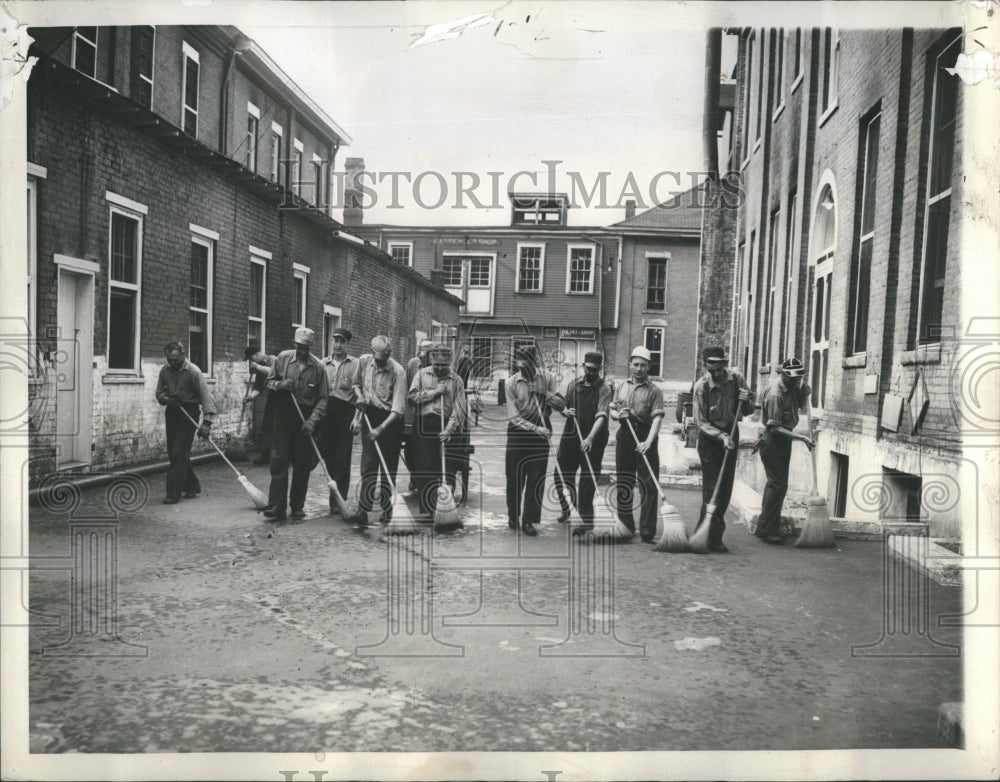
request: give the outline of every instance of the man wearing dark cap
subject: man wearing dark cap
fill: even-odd
[[[566,402],[556,389],[555,379],[541,368],[540,358],[534,346],[524,346],[515,351],[515,372],[506,382],[506,399],[508,411],[507,441],[505,459],[508,524],[511,529],[519,529],[527,536],[537,536],[535,526],[540,519],[551,429],[549,418],[551,409],[563,410]]]
[[[292,518],[303,518],[309,474],[316,464],[315,451],[309,441],[324,416],[328,400],[327,376],[322,363],[310,350],[314,342],[314,331],[301,327],[294,330],[294,349],[282,351],[276,358],[267,382],[273,408],[272,438],[270,460],[269,506],[264,512],[265,517],[277,521],[286,518],[286,506],[290,505]],[[288,476],[289,464],[292,468],[291,490],[289,495]],[[305,418],[304,423],[295,405],[293,396]]]
[[[451,368],[452,350],[445,345],[435,345],[429,349],[430,366],[420,369],[414,379],[408,393],[408,403],[415,411],[412,433],[413,451],[412,473],[419,493],[420,512],[432,516],[436,509],[438,489],[442,478],[441,449],[445,447],[448,485],[454,490],[457,457],[451,451],[451,446],[462,432],[467,418],[465,389],[461,379]]]
[[[610,386],[604,382],[600,374],[604,357],[598,352],[586,352],[583,363],[584,375],[571,379],[567,384],[565,394],[566,409],[561,412],[567,419],[555,458],[559,469],[553,472],[562,514],[557,519],[561,524],[569,520],[572,502],[578,508],[583,524],[573,534],[581,534],[593,526],[596,485],[593,478],[600,474],[603,456],[608,440],[608,420],[612,391]],[[576,477],[580,470],[579,485]],[[560,478],[560,471],[566,484]]]
[[[768,543],[779,545],[785,542],[780,531],[781,511],[787,488],[792,443],[796,440],[802,441],[811,452],[814,445],[812,438],[794,431],[799,419],[799,411],[802,406],[809,403],[810,386],[803,382],[804,368],[800,360],[793,357],[782,362],[779,376],[763,393],[761,399],[761,419],[765,429],[761,436],[759,452],[767,479],[763,494],[761,510],[755,535]]]
[[[413,450],[415,439],[412,434],[414,419],[414,407],[408,403],[404,412],[404,419],[403,430],[404,434],[403,457],[410,475],[408,487],[410,491],[416,490],[417,486],[413,473],[416,469],[415,464],[417,458]],[[434,344],[430,339],[421,339],[418,344],[417,355],[409,359],[405,366],[405,388],[408,392],[418,372],[422,369],[430,365],[430,359],[429,352]]]
[[[359,413],[356,423],[352,423],[352,431],[363,431],[361,465],[361,482],[358,511],[349,521],[358,524],[367,524],[367,517],[377,494],[384,524],[391,520],[392,508],[392,490],[388,483],[395,484],[403,431],[403,417],[406,404],[405,369],[391,357],[392,342],[386,335],[378,335],[371,340],[371,353],[360,356],[354,384],[356,403]],[[375,447],[377,441],[389,473],[380,480],[382,470],[378,453]]]
[[[725,554],[729,550],[722,541],[725,525],[724,516],[730,502],[734,480],[739,441],[739,428],[732,429],[738,415],[751,415],[754,407],[750,390],[741,374],[728,368],[728,360],[722,347],[707,347],[703,353],[703,362],[706,372],[695,384],[693,391],[693,415],[699,430],[697,448],[701,463],[703,501],[698,520],[702,520],[718,483],[715,512],[709,523],[708,551]],[[731,451],[729,458],[724,458],[727,451]]]
[[[354,384],[358,369],[358,358],[348,355],[347,348],[353,334],[347,329],[338,327],[331,334],[331,354],[322,361],[326,373],[329,393],[327,410],[322,422],[320,441],[328,473],[337,486],[341,497],[347,497],[349,488],[353,441],[352,423],[359,426],[361,415],[355,406]],[[331,513],[338,513],[338,508],[331,489],[329,501]]]

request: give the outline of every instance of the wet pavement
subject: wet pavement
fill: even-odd
[[[202,496],[162,506],[163,475],[152,475],[128,500],[112,499],[119,521],[107,520],[110,486],[83,490],[77,500],[31,507],[31,552],[41,565],[30,574],[30,740],[33,753],[410,751],[807,749],[945,747],[936,733],[937,708],[944,701],[962,701],[960,628],[938,626],[938,616],[961,614],[961,591],[884,568],[881,542],[842,540],[835,549],[805,550],[761,544],[734,524],[726,534],[727,555],[665,554],[637,541],[616,545],[580,544],[547,507],[537,539],[523,539],[506,527],[501,426],[487,422],[472,431],[476,454],[462,531],[387,538],[383,526],[356,527],[326,513],[326,487],[320,471],[313,473],[305,521],[266,523],[225,464],[198,466]],[[690,527],[698,517],[700,491],[665,490]],[[242,464],[251,483],[266,491],[267,468]],[[415,495],[398,498],[398,519],[416,511]]]

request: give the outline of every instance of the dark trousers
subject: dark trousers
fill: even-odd
[[[412,474],[419,493],[420,509],[422,513],[433,514],[436,509],[438,491],[442,481],[441,449],[442,443],[437,437],[442,430],[440,414],[418,416],[414,421],[411,435],[412,443]],[[455,473],[459,466],[453,450],[455,442],[461,438],[459,434],[452,436],[445,446],[445,467],[447,484],[455,491]]]
[[[279,512],[284,512],[288,504],[294,512],[303,508],[308,485],[309,475],[318,462],[313,446],[302,430],[303,423],[291,400],[285,393],[282,399],[272,399],[273,410],[270,457],[269,463],[271,480],[269,489],[268,504]],[[303,407],[302,412],[307,419],[311,413],[311,408]],[[288,473],[289,465],[292,469],[290,497]]]
[[[387,428],[377,441],[389,473],[388,479],[383,475],[379,458],[375,445],[368,437],[368,425],[363,423],[362,429],[361,482],[359,501],[359,510],[366,513],[373,508],[377,498],[380,509],[387,513],[391,513],[392,503],[392,489],[388,481],[395,485],[403,432],[404,421],[400,418]],[[378,428],[388,417],[390,412],[369,405],[364,411],[372,428]]]
[[[549,439],[508,425],[505,459],[507,508],[510,521],[515,525],[520,521],[521,525],[536,524],[540,521],[545,478],[549,449]]]
[[[166,477],[166,497],[178,500],[183,492],[200,492],[200,484],[191,467],[190,455],[196,427],[179,408],[167,407],[165,411],[165,425],[169,465]],[[195,422],[200,418],[200,405],[187,403],[182,406]]]
[[[699,522],[703,519],[717,483],[719,484],[715,510],[710,522],[709,535],[709,545],[721,543],[726,525],[724,519],[731,497],[735,475],[737,450],[733,450],[727,459],[725,459],[726,449],[721,441],[699,433],[697,449],[701,464],[703,501],[699,517]],[[733,438],[734,444],[738,450],[739,436],[738,429]],[[726,469],[720,474],[724,459]]]
[[[658,489],[653,480],[658,480],[659,468],[658,437],[645,454],[652,467],[653,476],[647,467],[643,458],[636,450],[637,443],[628,427],[621,426],[616,437],[616,500],[618,516],[624,525],[634,532],[636,528],[633,511],[634,494],[637,481],[641,491],[639,530],[642,538],[655,538],[657,524]],[[640,442],[649,434],[650,426],[633,424]]]
[[[325,465],[332,480],[336,483],[341,497],[347,498],[350,483],[353,437],[350,427],[355,411],[354,406],[350,403],[334,397],[329,397],[326,414],[321,422],[321,442]]]
[[[766,434],[759,449],[760,457],[767,478],[762,499],[761,512],[755,534],[759,537],[780,534],[781,524],[781,510],[787,490],[792,441],[788,438]]]
[[[584,523],[592,525],[594,520],[594,499],[596,492],[595,478],[600,475],[603,456],[607,443],[607,430],[603,429],[599,436],[595,437],[591,450],[585,454],[582,449],[575,430],[564,434],[560,440],[556,457],[556,461],[565,481],[560,480],[558,470],[553,475],[562,512],[567,515],[570,511],[570,504],[576,506]],[[579,469],[580,475],[577,485],[577,474]]]

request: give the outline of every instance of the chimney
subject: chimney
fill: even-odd
[[[625,219],[627,220],[632,218],[635,216],[636,204],[636,200],[627,200],[625,206]]]
[[[359,178],[365,171],[364,158],[350,157],[345,159],[345,181],[343,223],[346,226],[359,226],[363,224],[362,191],[361,193]]]

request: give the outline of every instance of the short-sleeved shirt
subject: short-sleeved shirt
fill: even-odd
[[[358,370],[355,377],[355,387],[360,390],[359,398],[366,405],[397,413],[400,417],[405,415],[406,399],[405,370],[399,363],[390,357],[386,361],[385,366],[380,368],[372,354],[365,354],[358,359]]]
[[[408,401],[416,410],[416,416],[434,415],[440,417],[443,405],[444,418],[448,420],[444,432],[451,435],[463,430],[467,415],[465,389],[461,378],[454,372],[450,370],[448,375],[442,379],[438,378],[431,366],[418,370],[408,393]],[[442,396],[436,396],[437,389],[443,381],[446,393]]]
[[[753,413],[753,403],[750,398],[740,405],[738,396],[741,389],[749,389],[743,376],[738,372],[727,369],[722,381],[717,384],[707,371],[695,384],[693,392],[693,411],[695,420],[699,430],[712,437],[718,437],[723,434],[730,434],[739,408],[744,416]]]
[[[765,390],[761,398],[761,411],[762,421],[768,429],[779,427],[793,430],[798,423],[802,397],[800,389],[790,389],[785,387],[780,376]]]
[[[539,415],[539,406],[543,407],[552,397],[561,396],[556,389],[556,381],[550,373],[542,371],[529,381],[521,372],[516,372],[509,377],[505,385],[508,413],[508,422],[510,426],[528,431],[534,431],[534,427],[547,426],[548,422]]]
[[[608,418],[610,405],[613,393],[611,386],[598,377],[597,382],[589,386],[585,383],[581,376],[568,381],[565,392],[566,406],[575,409],[576,414],[575,418],[567,420],[564,433],[574,437],[576,422],[579,422],[581,432],[587,436],[598,418]]]
[[[332,355],[322,360],[327,377],[329,397],[353,404],[355,400],[354,383],[358,368],[358,360],[355,356],[346,355],[344,359],[338,364]]]
[[[631,411],[631,417],[635,419],[637,423],[648,426],[652,424],[653,418],[665,415],[662,390],[648,379],[638,384],[631,376],[616,383],[612,406],[616,410],[627,408]]]
[[[204,416],[210,417],[217,413],[216,406],[203,374],[198,366],[185,359],[181,366],[175,371],[168,363],[161,368],[155,393],[157,400],[164,405],[170,396],[178,396],[182,403],[201,405]]]
[[[322,418],[325,413],[329,391],[325,369],[321,361],[314,355],[310,353],[308,359],[304,362],[297,360],[296,349],[289,349],[278,354],[272,368],[270,380],[275,381],[290,379],[294,381],[293,393],[300,406],[313,409],[309,419],[315,422]]]

